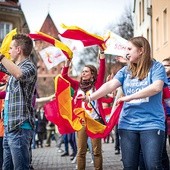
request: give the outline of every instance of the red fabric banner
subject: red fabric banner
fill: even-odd
[[[103,38],[97,35],[93,34],[90,33],[86,31],[79,27],[75,26],[68,26],[62,25],[62,26],[65,30],[64,32],[59,34],[60,35],[65,38],[76,40],[80,40],[86,48],[86,46],[89,46],[97,45],[99,46],[104,50],[106,49],[105,42]]]
[[[57,125],[60,133],[63,134],[71,133],[75,131],[79,131],[82,127],[82,119],[84,122],[85,127],[86,125],[86,130],[89,137],[94,138],[101,138],[106,137],[117,123],[123,104],[124,103],[120,103],[115,110],[114,115],[113,113],[107,125],[104,125],[98,122],[93,119],[87,114],[83,108],[77,108],[73,110],[72,106],[72,102],[71,93],[70,83],[59,75],[56,79],[56,100],[53,101],[48,103],[44,106],[45,114],[46,118],[50,121]]]

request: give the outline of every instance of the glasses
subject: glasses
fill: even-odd
[[[170,65],[164,65],[164,67],[170,67]]]

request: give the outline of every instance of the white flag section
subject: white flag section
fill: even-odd
[[[65,38],[60,35],[58,35],[61,41],[65,44],[74,52],[77,51],[75,52],[80,51],[82,51],[84,49],[84,45],[83,44],[80,40],[76,40]]]
[[[109,35],[110,35],[108,40],[106,42],[106,47],[107,47],[105,51],[105,54],[110,54],[120,56],[125,57],[127,52],[127,42],[128,42],[127,40],[112,32],[109,32],[106,37],[107,38],[109,33]]]
[[[53,67],[58,65],[60,63],[66,60],[66,57],[61,50],[53,46],[50,46],[44,49],[39,52],[41,57],[43,60],[48,70],[49,70]]]

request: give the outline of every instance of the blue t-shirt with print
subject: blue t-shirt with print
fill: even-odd
[[[133,100],[129,102],[124,102],[124,104],[120,115],[119,124],[119,129],[138,130],[143,130],[156,129],[165,130],[165,118],[164,111],[162,103],[162,92],[159,92],[159,93],[153,96],[135,100]],[[157,80],[161,80],[167,84],[167,78],[165,70],[163,65],[157,61],[153,61],[153,64],[149,72],[147,77],[141,81],[136,78],[131,79],[131,76],[128,70],[127,66],[121,69],[115,76],[116,79],[119,80],[122,85],[122,88],[125,95],[130,95],[136,92],[141,90]]]

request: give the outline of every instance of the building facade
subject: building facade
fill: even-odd
[[[48,70],[40,54],[41,51],[46,48],[53,45],[41,40],[36,40],[35,43],[35,49],[38,56],[37,66],[38,68],[38,73],[37,88],[39,96],[39,97],[43,97],[48,96],[52,94],[54,94],[55,90],[54,83],[54,79],[57,75],[61,73],[61,70],[64,63],[62,63]],[[42,26],[39,31],[49,35],[59,40],[58,33],[58,31],[49,13],[47,16],[42,25]],[[43,103],[40,104],[43,105]]]
[[[10,0],[12,1],[4,0],[0,0],[0,41],[1,43],[6,34],[12,30],[12,29],[17,28],[17,32],[22,33],[29,33],[29,29],[24,15],[20,5],[18,1],[19,0]]]
[[[159,61],[161,61],[165,58],[170,57],[170,50],[169,52],[170,46],[170,21],[169,23],[170,17],[170,1],[168,0],[134,0],[134,28],[134,35],[137,36],[143,36],[148,39],[151,45],[151,49],[153,58]]]
[[[153,36],[153,55],[156,60],[161,61],[165,58],[170,57],[170,19],[170,0],[152,0],[152,18]]]
[[[144,36],[149,42],[152,48],[152,9],[151,0],[134,0],[134,9],[133,11],[135,15],[134,16],[134,36]]]
[[[25,33],[25,34],[29,33],[29,28],[27,23],[23,12],[21,8],[20,4],[18,0],[0,0],[0,46],[2,42],[7,33],[8,33],[13,29],[17,28],[17,32],[20,33]],[[33,50],[31,56],[30,56],[33,62],[36,64],[37,60],[37,57],[35,52],[33,48]]]

